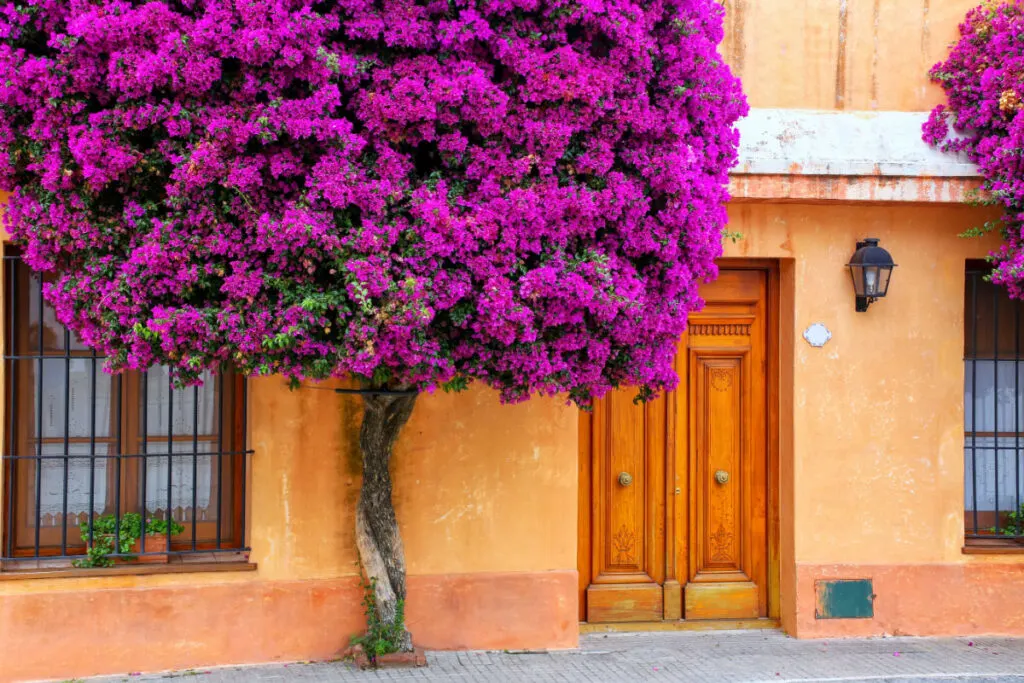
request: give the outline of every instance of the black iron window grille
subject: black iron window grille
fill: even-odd
[[[16,254],[4,255],[5,307],[5,411],[7,418],[4,453],[0,458],[3,505],[2,560],[16,568],[20,562],[79,557],[96,542],[97,527],[114,525],[113,539],[121,536],[121,527],[133,514],[136,523],[156,521],[166,539],[142,533],[130,553],[114,547],[108,559],[127,562],[153,560],[168,556],[172,562],[201,560],[204,554],[245,551],[246,479],[246,382],[233,372],[207,373],[202,386],[175,388],[165,367],[112,376],[102,371],[104,358],[83,345],[60,323],[42,295],[43,280],[24,265]]]
[[[992,270],[983,263],[969,263],[966,271],[965,294],[965,534],[969,544],[1024,540],[1024,472],[1021,459],[1024,425],[1024,366],[1022,362],[1022,303],[1009,297],[1005,289],[986,281],[985,276]]]

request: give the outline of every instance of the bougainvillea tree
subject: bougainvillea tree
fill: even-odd
[[[930,73],[932,79],[943,87],[949,103],[935,108],[924,128],[925,141],[949,151],[966,153],[977,165],[983,178],[984,202],[999,205],[1003,210],[1003,218],[972,230],[968,234],[980,234],[995,229],[1002,231],[1004,244],[990,256],[994,266],[992,281],[1005,286],[1013,298],[1024,298],[1024,114],[1024,24],[1024,0],[989,0],[970,12],[960,28],[961,38],[953,47],[947,60],[934,66]],[[956,135],[950,140],[951,127]]]
[[[379,618],[390,624],[405,593],[404,559],[390,496],[388,464],[393,444],[419,392],[483,382],[511,402],[537,394],[563,394],[582,406],[615,386],[636,385],[645,394],[674,386],[672,355],[689,313],[700,305],[698,284],[715,277],[724,223],[727,171],[736,159],[735,122],[747,109],[739,84],[715,52],[722,35],[722,9],[711,0],[7,0],[0,14],[0,183],[11,193],[5,224],[31,268],[54,275],[44,294],[62,320],[87,344],[109,356],[109,371],[168,365],[179,383],[197,382],[202,370],[228,363],[250,375],[281,374],[295,380],[356,377],[368,391],[361,437],[365,480],[357,512],[357,538],[363,566],[374,581]]]

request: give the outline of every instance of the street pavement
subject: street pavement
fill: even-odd
[[[154,682],[180,678],[198,683],[369,683],[376,681],[460,682],[518,681],[544,683],[601,683],[650,681],[737,682],[790,682],[915,681],[933,683],[1024,683],[1024,639],[984,637],[947,639],[887,638],[835,640],[795,640],[775,631],[748,631],[740,632],[662,632],[582,635],[579,650],[548,652],[428,652],[428,668],[360,671],[347,662],[314,662],[203,669],[146,675],[130,675],[89,679],[96,682]]]

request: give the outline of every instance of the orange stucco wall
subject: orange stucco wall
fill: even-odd
[[[495,393],[478,387],[463,394],[437,394],[421,397],[397,447],[394,469],[395,504],[404,536],[410,574],[429,574],[520,571],[532,572],[575,568],[576,411],[557,399],[537,400],[513,406],[500,406]],[[253,559],[267,578],[309,578],[355,574],[354,509],[358,494],[360,464],[356,439],[360,417],[359,398],[336,396],[327,384],[290,391],[281,378],[256,379],[251,386],[251,447],[255,449],[252,490],[252,535]]]
[[[963,554],[963,273],[965,259],[983,257],[996,241],[964,240],[956,235],[987,217],[976,208],[916,204],[902,207],[834,202],[844,192],[797,193],[823,200],[813,205],[786,203],[795,184],[818,183],[818,178],[751,176],[733,179],[759,201],[731,206],[732,229],[746,235],[738,244],[726,244],[727,255],[781,259],[783,284],[782,447],[782,620],[787,631],[802,637],[881,634],[1024,633],[1024,625],[1013,609],[1024,588],[1024,556]],[[942,100],[942,92],[927,80],[927,70],[946,55],[964,15],[979,0],[724,0],[728,18],[722,54],[742,78],[752,107],[926,112]],[[846,263],[858,238],[878,236],[899,262],[890,297],[863,314],[855,314]],[[814,581],[829,578],[871,578],[875,586],[874,620],[816,620]],[[824,349],[813,349],[800,338],[804,328],[821,321],[834,333]],[[884,179],[835,177],[829,185],[885,183]],[[960,181],[922,178],[922,184]]]
[[[963,361],[965,260],[983,256],[996,242],[957,237],[958,233],[985,220],[987,214],[969,207],[745,204],[730,207],[733,226],[745,239],[727,248],[727,255],[779,258],[789,266],[794,282],[792,299],[783,302],[793,319],[791,397],[780,412],[792,435],[790,448],[783,448],[783,614],[789,631],[801,636],[882,634],[1024,633],[1024,622],[1014,612],[1012,595],[1023,596],[1024,556],[964,555]],[[877,236],[898,262],[888,298],[856,314],[846,264],[858,238]],[[874,579],[876,615],[873,620],[816,620],[814,581],[823,578]],[[834,336],[824,348],[813,348],[802,340],[803,329],[815,322],[825,323]]]

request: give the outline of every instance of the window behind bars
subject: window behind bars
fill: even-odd
[[[6,426],[3,460],[4,559],[80,556],[87,548],[80,525],[88,526],[101,514],[119,519],[131,511],[147,519],[175,519],[185,530],[171,537],[171,555],[240,549],[244,544],[245,486],[245,380],[232,372],[204,373],[202,386],[174,388],[164,367],[112,376],[102,370],[104,358],[84,346],[60,323],[42,296],[43,281],[14,255],[4,257]]]
[[[1021,518],[1021,506],[1024,501],[1024,473],[1021,455],[1024,426],[1024,365],[1022,361],[1022,302],[1010,299],[1005,289],[984,281],[991,268],[984,263],[969,263],[966,271],[965,294],[965,525],[968,542],[993,541],[1000,538],[1008,540],[1024,538],[1024,522]]]

